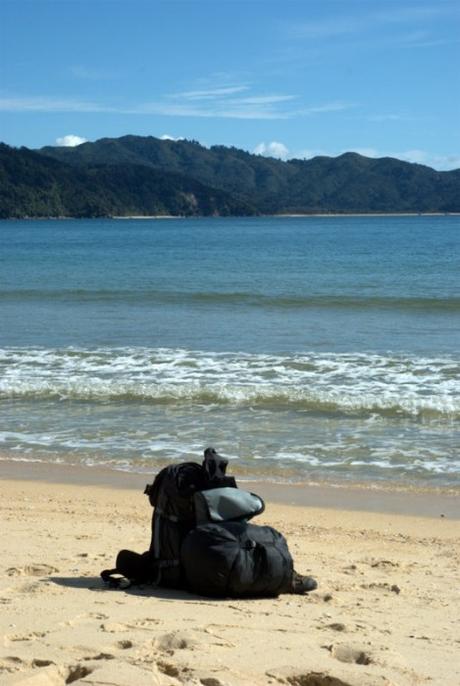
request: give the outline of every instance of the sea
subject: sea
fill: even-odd
[[[319,216],[313,217],[15,220],[0,221],[0,460],[67,464],[152,474],[168,463],[201,459],[204,448],[211,445],[230,460],[229,471],[243,479],[301,483],[359,484],[371,487],[458,489],[460,484],[460,216]]]

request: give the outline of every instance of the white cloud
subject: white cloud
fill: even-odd
[[[289,151],[287,147],[283,143],[275,141],[273,141],[267,144],[264,142],[259,143],[253,150],[254,154],[282,159],[284,160],[288,157]]]
[[[172,97],[190,100],[215,99],[224,97],[249,90],[249,86],[245,85],[236,86],[218,87],[206,89],[180,92],[173,94]]]
[[[141,107],[145,109],[154,107],[157,113],[160,107],[162,114],[169,114],[173,116],[187,116],[244,119],[287,119],[293,114],[282,105],[298,97],[290,94],[258,94],[253,92],[248,84],[232,85],[224,84],[211,86],[197,90],[179,92],[168,95],[154,103],[146,103]]]
[[[32,97],[6,98],[0,98],[0,111],[17,112],[102,112],[116,111],[114,109],[103,106],[97,103],[72,99],[63,99],[44,96],[30,96]]]
[[[352,108],[356,107],[356,104],[339,102],[332,102],[330,103],[326,103],[322,105],[311,106],[298,110],[296,114],[308,116],[314,114],[319,114],[333,112],[338,112]]]
[[[184,140],[184,137],[175,137],[168,134],[164,134],[160,136],[160,138],[161,140],[178,141]]]
[[[75,147],[83,143],[87,142],[87,139],[73,134],[70,134],[65,136],[56,138],[56,146],[67,147]]]
[[[287,119],[292,117],[294,113],[284,110],[276,109],[269,105],[260,105],[258,106],[232,101],[223,100],[214,102],[209,105],[198,105],[164,102],[153,102],[140,104],[128,109],[122,111],[126,114],[147,114],[169,116],[207,118],[246,119],[251,120],[272,120]]]
[[[249,86],[224,87],[159,96],[156,100],[133,103],[119,103],[115,105],[71,98],[59,98],[47,96],[14,97],[0,98],[0,111],[15,112],[60,112],[105,113],[131,115],[155,115],[177,117],[252,120],[285,120],[317,114],[339,112],[355,105],[339,102],[333,102],[304,107],[300,103],[294,108],[291,102],[299,97],[291,94],[267,94],[247,93]]]
[[[228,101],[235,104],[246,105],[246,104],[269,105],[275,103],[284,102],[292,100],[298,96],[290,95],[267,95],[265,96],[252,96],[235,99]]]

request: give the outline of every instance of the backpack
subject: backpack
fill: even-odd
[[[191,530],[184,540],[181,550],[181,561],[187,589],[199,595],[215,597],[273,597],[283,593],[290,592],[293,573],[293,560],[284,537],[276,530],[268,526],[257,526],[242,522],[224,522],[201,525]]]
[[[123,549],[117,556],[115,568],[101,572],[103,580],[115,586],[120,585],[119,575],[134,582],[148,583],[181,589],[184,585],[183,571],[180,564],[180,552],[182,543],[186,535],[197,524],[194,495],[215,489],[227,491],[227,502],[229,491],[237,492],[237,486],[234,478],[224,475],[228,462],[216,453],[215,449],[209,448],[205,450],[203,463],[187,462],[166,467],[159,472],[152,484],[146,486],[145,493],[154,509],[152,520],[150,549],[141,555]],[[203,521],[204,502],[201,507],[200,521]],[[264,508],[263,502],[260,498],[259,512]]]

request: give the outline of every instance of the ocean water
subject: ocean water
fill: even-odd
[[[238,476],[297,481],[357,482],[455,488],[460,486],[460,217],[398,217],[212,218],[206,219],[0,221],[0,459],[71,463],[150,473],[169,462],[200,458],[204,447],[211,444],[231,459],[230,470]]]

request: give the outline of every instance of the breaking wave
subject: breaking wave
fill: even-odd
[[[213,353],[172,349],[125,348],[88,350],[75,348],[57,349],[0,348],[0,398],[50,398],[99,401],[134,401],[159,404],[189,403],[202,406],[225,404],[244,407],[279,407],[296,409],[319,414],[345,414],[451,418],[460,418],[460,363],[452,357],[421,358],[399,355],[310,353],[306,354],[272,355],[241,353]]]

